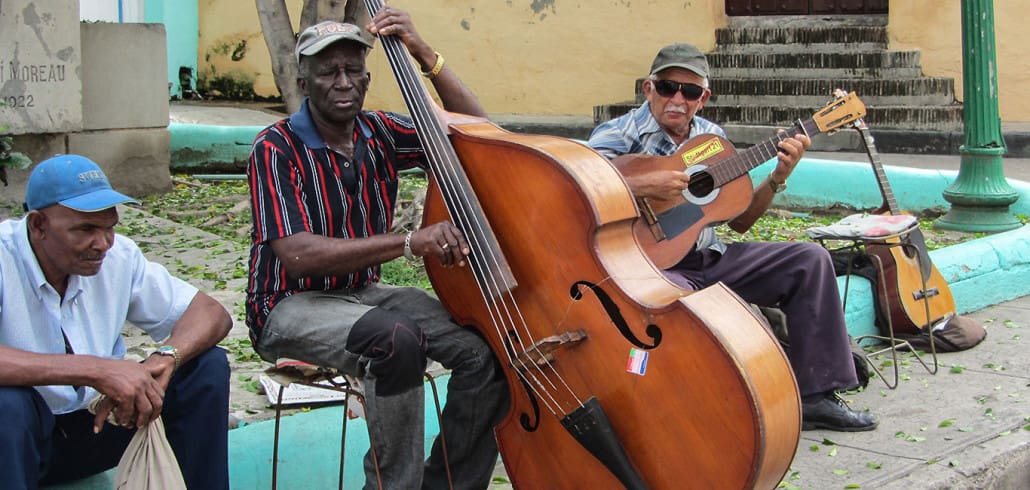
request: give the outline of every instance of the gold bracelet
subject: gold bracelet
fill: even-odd
[[[432,80],[441,72],[445,62],[444,58],[439,52],[433,51],[437,58],[436,62],[430,70],[426,72],[422,72],[422,75],[431,80]]]

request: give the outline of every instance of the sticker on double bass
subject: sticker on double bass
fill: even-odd
[[[627,372],[640,375],[645,375],[649,356],[649,352],[640,349],[632,348],[631,347],[627,364]]]

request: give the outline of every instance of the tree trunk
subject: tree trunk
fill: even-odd
[[[333,20],[351,23],[363,28],[369,18],[366,9],[362,0],[307,0],[304,4],[301,17],[301,29],[323,20]]]
[[[367,9],[362,0],[348,0],[344,9],[344,20],[362,27],[369,22],[370,18]]]
[[[319,1],[315,0],[304,0],[302,11],[301,13],[300,26],[299,30],[302,31],[307,27],[318,22]]]
[[[288,114],[298,111],[303,98],[297,86],[298,68],[294,53],[294,49],[296,45],[296,35],[293,30],[284,0],[255,0],[264,38],[270,54],[273,73],[276,85],[283,99]]]

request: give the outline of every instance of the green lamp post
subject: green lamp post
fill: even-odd
[[[937,228],[974,232],[1001,232],[1019,227],[1022,223],[1009,212],[1009,206],[1018,199],[1018,194],[1007,182],[1004,175],[1002,158],[1007,149],[1002,135],[999,112],[995,47],[993,0],[962,0],[962,25],[964,116],[964,145],[960,147],[961,162],[958,177],[943,193],[943,198],[951,204],[951,209],[934,223]]]

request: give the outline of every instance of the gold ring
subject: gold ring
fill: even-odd
[[[446,243],[442,245],[441,248],[445,250],[448,249],[449,245],[450,244]]]

